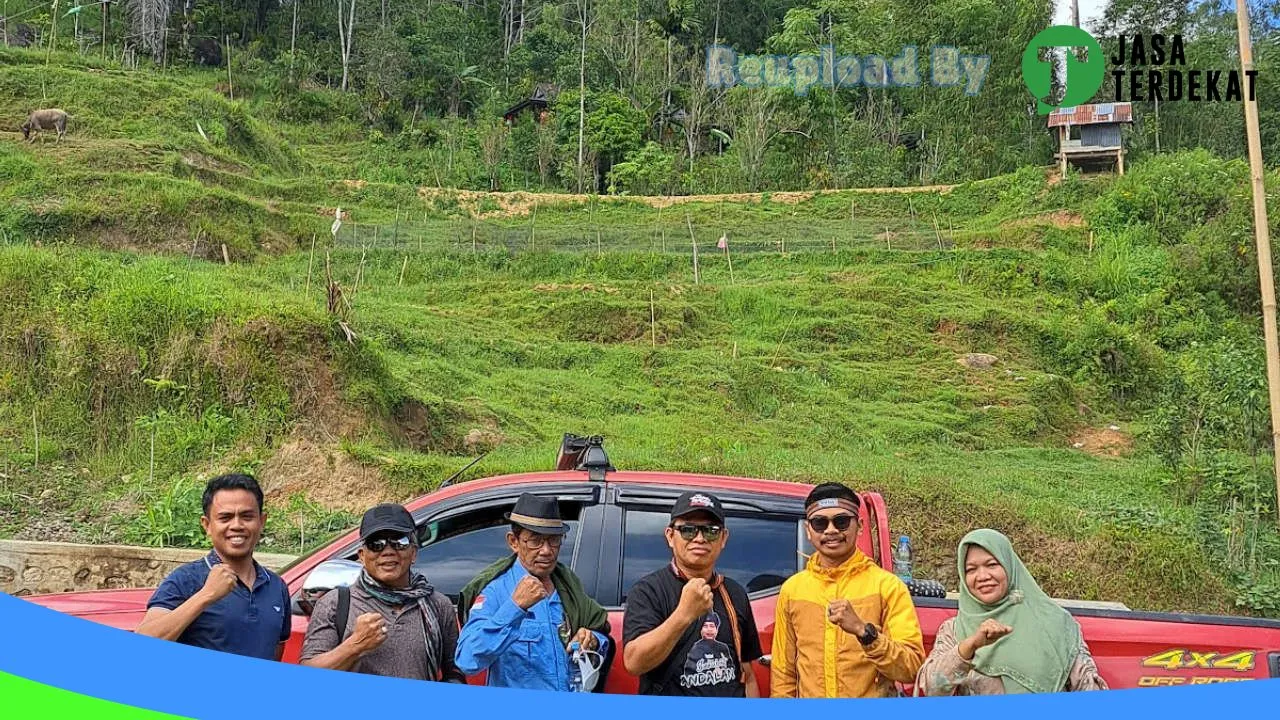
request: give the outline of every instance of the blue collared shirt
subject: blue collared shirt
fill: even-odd
[[[489,686],[569,691],[569,655],[561,635],[561,626],[564,622],[564,609],[557,591],[523,611],[512,599],[515,587],[528,573],[517,561],[511,569],[488,584],[477,597],[459,637],[455,662],[463,673],[471,676],[487,669]],[[599,646],[595,651],[604,656],[608,652],[608,636],[593,631]]]
[[[232,592],[204,610],[177,639],[178,643],[246,656],[275,660],[277,644],[286,641],[290,635],[292,623],[291,605],[287,586],[278,575],[262,567],[255,561],[256,576],[253,589],[238,581]],[[182,565],[169,574],[152,595],[146,606],[175,610],[203,588],[212,566],[221,562],[215,551],[204,558]]]

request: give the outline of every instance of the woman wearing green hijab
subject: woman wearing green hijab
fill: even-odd
[[[1041,590],[1014,551],[1008,538],[995,530],[978,529],[963,537],[957,550],[958,571],[961,578],[958,616],[941,624],[932,651],[918,673],[916,694],[935,696],[1074,691],[1106,689],[1075,620]]]

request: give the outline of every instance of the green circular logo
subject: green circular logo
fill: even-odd
[[[1105,61],[1101,46],[1089,33],[1078,27],[1067,25],[1060,25],[1047,28],[1039,33],[1031,40],[1022,57],[1022,73],[1024,82],[1038,101],[1038,113],[1044,115],[1059,107],[1073,107],[1092,98],[1101,87],[1105,70]],[[1040,48],[1086,48],[1086,59],[1082,62],[1075,52],[1065,53],[1065,94],[1057,103],[1048,102],[1052,91],[1052,72],[1054,59],[1040,60]]]

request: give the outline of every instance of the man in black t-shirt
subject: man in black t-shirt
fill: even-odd
[[[758,634],[745,588],[736,582],[715,572],[715,564],[727,541],[724,515],[719,500],[707,492],[688,492],[676,501],[665,536],[674,556],[670,564],[640,579],[627,593],[623,633],[623,661],[628,672],[640,676],[639,694],[722,697],[760,697],[752,664],[762,656]]]

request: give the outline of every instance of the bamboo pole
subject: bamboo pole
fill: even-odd
[[[48,66],[52,52],[56,43],[57,33],[57,26],[58,0],[54,0],[52,8],[52,14],[53,18],[51,27],[50,40],[47,48],[45,65]],[[6,28],[8,23],[6,19]]]
[[[1255,99],[1246,91],[1241,99],[1244,105],[1252,187],[1253,211],[1266,349],[1268,386],[1273,439],[1273,466],[1277,490],[1280,494],[1280,420],[1280,348],[1277,341],[1276,303],[1266,208],[1266,199],[1258,113]],[[1240,55],[1243,73],[1249,78],[1249,73],[1254,70],[1247,4],[1244,0],[1236,0]],[[1280,521],[1280,503],[1276,520]]]
[[[667,250],[666,243],[666,234],[665,225],[662,223],[663,207],[659,206],[658,222],[661,232],[661,242],[662,252],[665,254]]]
[[[686,212],[686,219],[690,233],[691,239],[694,276],[695,285],[700,283],[700,278],[698,260],[698,253],[696,239],[690,217]]]
[[[232,76],[231,55],[231,45],[229,36],[226,36],[225,40],[226,54],[226,65],[228,77],[228,89],[229,99],[234,103],[234,89]]]
[[[401,272],[399,276],[398,286],[402,286],[403,284],[405,272],[409,258],[408,255],[405,255],[403,264]]]
[[[351,295],[354,296],[358,293],[362,279],[363,272],[367,251],[367,245],[362,245],[362,253],[358,267],[355,282]]]
[[[656,311],[653,291],[651,289],[650,294],[651,328],[651,347],[656,347]]]
[[[34,453],[35,457],[34,462],[34,469],[37,473],[39,469],[40,453],[40,444],[37,409],[33,407],[32,411],[34,442]]]
[[[313,233],[311,244],[308,267],[306,286],[304,293],[309,295],[309,289],[311,281],[314,261],[314,255],[316,239],[316,235]]]
[[[722,235],[721,241],[724,243],[724,251],[728,267],[730,278],[730,283],[734,285],[734,276],[728,242],[727,235]]]
[[[855,204],[855,199],[852,195],[850,198],[850,222],[851,242],[856,236]]]

